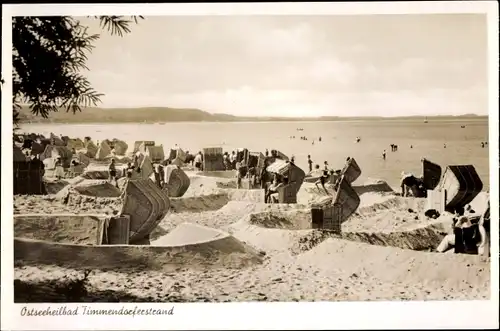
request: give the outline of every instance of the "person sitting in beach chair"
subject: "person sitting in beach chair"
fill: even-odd
[[[282,182],[279,177],[279,175],[275,173],[274,176],[272,184],[267,188],[265,195],[265,203],[267,203],[272,202],[272,198],[271,196],[276,193],[275,197],[278,193],[278,188],[284,186]]]
[[[435,251],[442,253],[449,251],[451,248],[455,248],[455,253],[476,254],[484,255],[488,254],[488,237],[485,224],[487,225],[489,231],[489,203],[487,210],[479,217],[474,213],[467,213],[464,209],[460,207],[456,209],[454,218],[453,219],[452,232],[445,236]]]
[[[288,185],[288,179],[287,177],[283,177],[283,179],[276,184],[271,186],[268,193],[269,195],[269,199],[271,203],[279,203],[279,189],[287,185]]]

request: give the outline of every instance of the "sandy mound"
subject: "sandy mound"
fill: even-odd
[[[108,181],[98,180],[85,180],[71,187],[80,194],[88,196],[99,197],[120,197],[121,193],[120,189],[115,186]]]
[[[303,210],[287,211],[277,212],[277,211],[257,213],[250,214],[246,220],[249,224],[266,228],[286,229],[291,230],[296,230],[311,229],[311,215],[310,210],[305,209]]]
[[[414,227],[419,224],[427,224],[427,219],[423,213],[425,208],[426,200],[424,199],[407,198],[391,195],[385,196],[380,194],[368,193],[361,197],[361,202],[360,207],[342,226],[343,231],[357,232],[361,231],[380,232],[389,232],[402,230]]]
[[[231,170],[229,171],[213,171],[201,172],[197,172],[196,175],[206,177],[221,178],[232,179],[236,178],[237,173],[236,170]]]
[[[263,203],[264,201],[264,190],[255,190],[235,189],[226,189],[228,190],[224,190],[232,201],[247,201],[257,203]]]
[[[224,268],[231,269],[244,267],[261,262],[260,255],[241,245],[237,251],[238,245],[234,242],[219,243],[215,244],[207,243],[182,246],[135,246],[131,245],[121,246],[91,246],[63,244],[17,238],[14,241],[14,260],[16,266],[29,265],[56,265],[79,270],[86,269],[92,269],[117,271],[140,272],[147,270],[153,270],[172,271],[184,269],[214,268]]]
[[[192,175],[191,173],[187,173],[190,180],[190,185],[183,197],[207,195],[217,193],[222,190],[218,187],[218,182],[226,182],[229,180],[223,179],[213,178],[202,176]]]
[[[184,212],[198,213],[198,212],[218,210],[228,203],[230,200],[227,194],[219,193],[221,194],[215,194],[192,197],[170,198],[171,208],[171,212],[175,212],[179,213]]]
[[[63,213],[74,214],[82,213],[89,214],[105,214],[109,215],[116,214],[121,208],[122,203],[120,198],[98,198],[75,193],[71,194],[67,204],[65,204],[63,198],[57,198],[57,196],[14,196],[14,214],[59,214]]]
[[[91,216],[87,215],[83,216],[69,215],[16,215],[14,218],[14,237],[48,241],[60,243],[79,244],[83,245],[88,244],[93,245],[97,244],[98,230],[104,220],[104,216]]]
[[[391,282],[399,282],[419,284],[431,282],[437,282],[441,286],[450,286],[455,288],[472,286],[479,287],[489,286],[489,264],[485,262],[479,262],[477,256],[454,254],[439,254],[418,252],[389,247],[375,246],[336,239],[328,239],[313,249],[299,256],[297,261],[302,261],[307,264],[320,264],[326,273],[333,273],[337,272],[361,275]]]
[[[394,191],[388,184],[388,183],[382,180],[378,179],[368,179],[361,185],[353,185],[353,187],[357,194],[360,195],[371,192],[375,193],[388,192],[394,192]]]

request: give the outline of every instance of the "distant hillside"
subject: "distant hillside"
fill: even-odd
[[[413,119],[424,118],[420,116],[414,116],[393,118],[377,117],[347,117],[327,116],[310,118],[308,117],[297,118],[281,117],[242,117],[225,114],[213,114],[197,109],[185,109],[162,107],[132,108],[85,108],[80,112],[75,114],[62,110],[58,112],[51,113],[47,119],[32,114],[28,107],[22,107],[20,114],[20,122],[23,123],[146,123],[169,122],[232,122],[255,121],[331,121],[354,120],[368,120]],[[457,118],[487,118],[487,116],[480,116],[472,114],[457,116],[436,116],[427,118],[438,118],[443,120]]]

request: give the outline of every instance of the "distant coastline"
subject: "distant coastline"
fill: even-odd
[[[23,106],[20,112],[20,124],[86,124],[107,123],[111,124],[126,123],[142,123],[146,124],[159,123],[192,122],[296,122],[337,121],[366,121],[371,120],[375,121],[420,120],[424,121],[425,118],[430,121],[435,120],[465,120],[470,119],[481,120],[487,120],[488,116],[484,115],[468,114],[453,116],[446,115],[428,116],[380,117],[382,116],[358,117],[324,116],[318,117],[253,117],[237,116],[226,114],[214,114],[197,109],[185,109],[162,107],[122,108],[85,108],[80,112],[75,114],[62,110],[58,112],[50,113],[49,118],[44,118],[40,116],[36,116],[31,113],[28,107]]]

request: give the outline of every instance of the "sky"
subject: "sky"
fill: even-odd
[[[488,114],[487,37],[486,14],[422,14],[416,15],[264,16],[165,16],[147,17],[132,27],[132,32],[124,37],[114,36],[100,30],[96,20],[81,18],[82,23],[89,25],[91,32],[102,32],[87,62],[90,71],[85,73],[94,87],[105,95],[102,99],[101,107],[163,107],[196,108],[213,113],[225,113],[243,116],[365,116],[456,115],[468,113]]]

